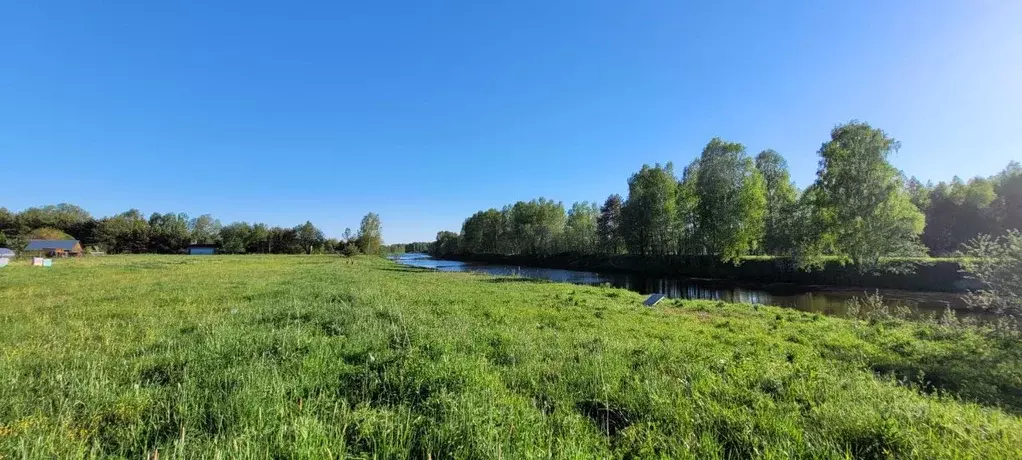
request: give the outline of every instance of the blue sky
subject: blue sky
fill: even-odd
[[[477,210],[541,196],[564,201],[602,201],[609,193],[626,193],[626,178],[644,163],[674,161],[680,169],[714,136],[744,143],[751,154],[770,147],[786,156],[800,187],[814,180],[817,150],[835,124],[858,118],[886,130],[903,143],[894,165],[927,181],[995,174],[1011,160],[1022,160],[1022,1],[836,2],[522,1],[510,2],[80,2],[8,2],[0,8],[0,171],[0,205],[13,209],[60,202],[76,203],[101,217],[135,207],[145,212],[212,213],[226,223],[240,219],[292,226],[309,219],[335,237],[371,210],[380,213],[387,242],[431,240],[439,229],[457,230],[464,218]]]

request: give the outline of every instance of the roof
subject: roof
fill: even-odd
[[[35,250],[61,249],[62,250],[74,250],[78,244],[78,240],[29,240],[29,242],[25,249],[30,251]]]
[[[0,248],[0,256],[11,256],[16,255],[14,251],[8,248]]]
[[[189,247],[187,248],[216,248],[216,244],[191,244],[187,246]]]

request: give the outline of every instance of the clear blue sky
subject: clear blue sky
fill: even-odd
[[[70,201],[101,217],[136,207],[145,212],[212,213],[226,223],[240,219],[292,226],[309,219],[335,237],[371,210],[381,214],[387,242],[431,240],[438,229],[458,230],[462,219],[477,210],[541,196],[565,201],[602,201],[609,193],[625,193],[627,177],[645,163],[673,161],[681,168],[714,136],[744,143],[751,154],[770,147],[784,154],[800,187],[814,180],[817,150],[835,124],[858,118],[886,130],[903,143],[894,165],[927,181],[994,174],[1022,153],[1022,1],[839,2],[523,1],[507,2],[157,2],[5,2],[0,13],[0,205],[16,210],[36,205]]]

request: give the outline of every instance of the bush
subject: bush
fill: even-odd
[[[891,306],[877,291],[872,294],[868,294],[864,297],[854,297],[846,302],[846,312],[849,317],[873,322],[907,319],[911,314],[911,309],[902,305],[897,305]]]
[[[1017,321],[1022,314],[1022,234],[1017,230],[1011,230],[997,238],[987,235],[982,235],[963,245],[962,254],[965,258],[962,263],[965,276],[981,283],[984,287],[979,290],[971,291],[966,297],[967,304],[973,308],[978,308],[1000,314]]]
[[[356,256],[362,254],[358,246],[352,242],[350,242],[342,245],[340,252],[343,256],[347,257],[351,257]]]
[[[66,233],[58,229],[47,227],[42,227],[31,231],[27,236],[27,239],[56,240],[69,240],[74,238]]]

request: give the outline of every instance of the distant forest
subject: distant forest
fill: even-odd
[[[628,196],[611,195],[601,204],[577,201],[567,211],[561,202],[540,198],[477,212],[464,221],[460,233],[440,231],[430,249],[435,254],[521,254],[542,256],[556,253],[665,255],[714,255],[729,262],[753,255],[787,256],[810,265],[828,255],[873,268],[889,257],[947,256],[980,234],[994,235],[1022,227],[1022,167],[1015,161],[995,176],[926,184],[895,169],[888,160],[900,144],[882,130],[854,121],[834,128],[828,141],[820,146],[817,180],[803,191],[791,181],[786,161],[779,153],[767,149],[751,157],[742,144],[713,138],[698,157],[677,174],[672,163],[645,165],[628,179]]]
[[[184,213],[153,213],[148,218],[136,208],[117,215],[97,219],[81,207],[65,203],[29,208],[16,214],[0,206],[0,246],[20,250],[29,239],[77,239],[85,246],[111,253],[182,253],[191,244],[216,245],[218,252],[236,254],[247,253],[304,254],[340,252],[349,255],[363,253],[376,255],[389,249],[383,246],[381,221],[377,214],[370,213],[363,217],[357,234],[347,228],[340,239],[326,238],[323,232],[309,221],[294,227],[279,227],[258,223],[236,222],[225,225],[208,213],[191,219]]]

